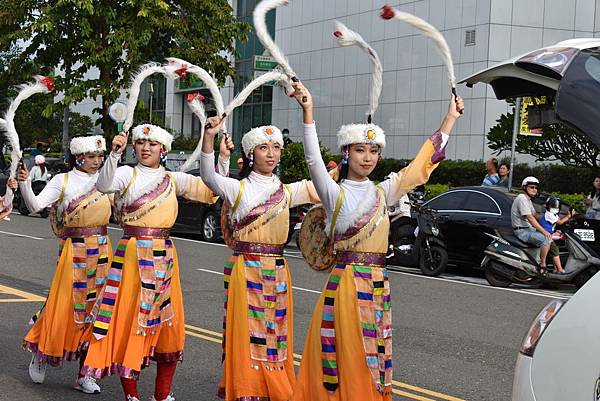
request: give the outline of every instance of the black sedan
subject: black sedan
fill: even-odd
[[[220,199],[214,204],[210,205],[203,203],[195,202],[178,196],[178,205],[179,209],[178,216],[172,231],[175,233],[196,234],[200,234],[203,240],[210,242],[218,242],[222,237],[220,225],[220,214],[223,201]],[[194,169],[186,172],[195,176],[200,176],[199,169]]]

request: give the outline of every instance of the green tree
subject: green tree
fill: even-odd
[[[305,179],[310,179],[310,175],[307,164],[305,160],[304,150],[302,142],[293,142],[284,148],[281,155],[280,168],[280,175],[282,182],[289,183]],[[322,145],[320,146],[322,158],[326,162],[332,158],[330,150]]]
[[[558,123],[543,128],[543,133],[541,137],[518,135],[516,143],[516,151],[520,153],[529,154],[535,157],[537,161],[559,161],[568,166],[583,167],[600,167],[600,149],[586,137],[575,130],[562,124]],[[487,134],[488,146],[498,154],[511,149],[514,117],[514,112],[501,115],[496,124]]]
[[[36,1],[0,0],[3,17],[0,21],[0,52],[5,52],[17,45],[21,47],[19,54],[12,58],[7,69],[0,74],[0,82],[7,80],[24,79],[33,72],[49,73],[60,67],[61,72],[56,80],[57,91],[65,93],[60,106],[76,103],[87,97],[101,100],[100,123],[105,132],[114,127],[108,115],[108,108],[119,96],[121,90],[128,84],[131,73],[140,65],[152,60],[161,62],[167,56],[179,57],[200,65],[213,73],[221,81],[236,72],[226,54],[232,54],[234,40],[245,40],[249,25],[236,20],[226,0],[131,0],[126,2],[103,0],[64,0]],[[53,115],[54,103],[49,102],[45,109],[45,116]]]

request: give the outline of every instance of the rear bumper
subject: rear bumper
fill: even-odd
[[[531,380],[531,371],[533,359],[520,353],[519,353],[515,367],[512,396],[512,401],[536,401]]]

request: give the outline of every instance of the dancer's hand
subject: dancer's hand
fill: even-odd
[[[11,190],[16,190],[18,186],[17,180],[14,178],[9,178],[7,184],[8,188],[13,189]]]
[[[294,90],[293,96],[304,110],[311,109],[313,108],[313,100],[311,95],[307,88],[303,84],[300,81],[292,83]]]
[[[209,124],[210,128],[205,129],[205,133],[204,134],[214,139],[214,138],[218,133],[219,132],[221,127],[224,122],[224,119],[219,116],[214,116],[216,117],[209,117],[207,120],[207,124]]]
[[[18,171],[17,172],[17,177],[18,181],[22,182],[27,180],[29,177],[29,172],[27,168],[24,163],[20,163],[20,167]]]
[[[463,113],[465,108],[463,99],[459,96],[456,96],[452,95],[452,97],[450,101],[447,115],[454,118],[458,119]]]
[[[220,143],[220,158],[225,159],[229,159],[231,152],[234,148],[233,140],[231,139],[230,135],[226,134],[224,134]]]
[[[117,154],[122,154],[125,149],[127,145],[128,140],[128,136],[126,132],[121,132],[113,138],[112,143],[112,152],[116,153]]]

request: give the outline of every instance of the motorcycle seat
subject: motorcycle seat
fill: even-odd
[[[502,230],[500,233],[503,239],[510,243],[511,244],[520,248],[538,248],[537,246],[523,242],[517,237],[516,236],[512,230]]]

